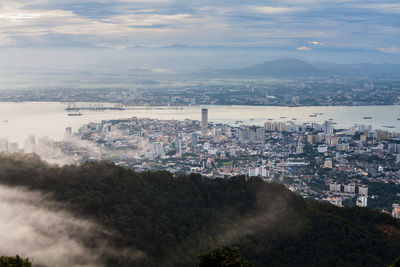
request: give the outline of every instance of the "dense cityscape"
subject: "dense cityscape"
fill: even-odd
[[[362,105],[391,105],[400,103],[400,99],[398,93],[400,89],[400,83],[396,76],[385,77],[381,76],[371,78],[367,76],[359,77],[346,77],[340,76],[326,78],[316,77],[297,79],[271,79],[267,80],[259,79],[199,79],[184,81],[175,81],[167,80],[160,82],[150,80],[129,88],[72,88],[46,89],[4,90],[0,91],[0,101],[14,102],[27,101],[80,102],[107,102],[120,103],[124,105],[149,106],[177,106],[200,105],[250,105],[299,106],[351,105],[355,106]]]
[[[89,123],[74,131],[68,126],[63,142],[55,142],[46,136],[36,140],[34,136],[29,136],[22,149],[16,142],[8,143],[7,138],[0,142],[2,152],[13,152],[36,153],[51,162],[76,163],[87,161],[107,160],[136,171],[165,170],[175,174],[184,174],[197,173],[210,178],[226,178],[237,175],[258,176],[266,181],[283,183],[291,190],[304,197],[329,202],[338,206],[367,206],[391,213],[396,217],[400,217],[399,194],[392,195],[400,183],[400,133],[374,129],[370,126],[362,124],[346,129],[336,129],[333,121],[327,120],[323,124],[311,123],[298,124],[294,121],[266,121],[264,127],[245,125],[240,121],[236,121],[235,125],[217,124],[208,122],[208,109],[202,109],[201,121],[191,120],[162,120],[136,117],[116,120],[104,120],[99,123]]]

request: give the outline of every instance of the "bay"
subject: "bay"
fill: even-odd
[[[371,125],[375,129],[383,129],[400,132],[400,124],[400,105],[380,106],[318,106],[296,107],[266,106],[220,106],[216,105],[204,106],[188,106],[179,108],[157,107],[150,108],[137,106],[124,110],[90,111],[82,110],[82,116],[69,116],[66,110],[67,104],[56,102],[0,102],[0,137],[22,144],[29,135],[34,135],[38,137],[47,136],[57,141],[64,139],[65,127],[71,127],[75,131],[84,124],[91,122],[100,122],[101,120],[120,119],[133,117],[162,119],[163,120],[171,119],[182,120],[186,119],[201,120],[201,108],[208,108],[209,122],[236,125],[244,124],[261,126],[267,121],[293,121],[298,124],[311,122],[321,123],[332,118],[336,128],[347,128],[357,124]],[[75,103],[82,107],[90,103]],[[371,117],[371,119],[364,119],[364,117]],[[391,126],[394,128],[388,128],[384,126]]]

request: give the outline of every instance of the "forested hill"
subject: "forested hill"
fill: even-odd
[[[203,178],[198,175],[174,176],[167,172],[149,172],[139,173],[119,167],[107,162],[94,163],[90,162],[77,166],[58,167],[49,165],[41,161],[36,156],[4,155],[0,157],[0,183],[15,186],[23,186],[51,194],[54,199],[65,204],[75,214],[94,220],[114,233],[114,245],[122,247],[132,247],[143,252],[144,257],[131,263],[121,259],[105,259],[110,266],[194,266],[196,255],[222,244],[239,247],[241,255],[256,266],[388,266],[400,254],[400,225],[398,221],[376,211],[360,208],[338,208],[329,204],[305,200],[289,191],[282,185],[266,183],[256,178],[233,177],[229,179],[211,179]]]

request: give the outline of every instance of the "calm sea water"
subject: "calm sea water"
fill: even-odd
[[[125,118],[136,116],[144,118],[171,119],[182,120],[186,118],[201,120],[201,108],[209,108],[209,121],[216,123],[225,123],[233,125],[238,121],[251,125],[263,125],[268,119],[276,121],[287,121],[295,118],[297,123],[312,122],[320,123],[331,118],[336,123],[336,127],[348,127],[358,124],[372,125],[374,129],[380,128],[400,132],[400,112],[400,105],[384,106],[360,106],[354,107],[338,106],[286,107],[264,106],[191,106],[180,109],[148,109],[141,107],[133,107],[137,110],[109,111],[82,111],[83,116],[67,116],[66,104],[51,102],[33,102],[11,103],[0,103],[0,137],[5,137],[22,144],[29,135],[42,136],[48,136],[55,140],[62,140],[66,127],[72,127],[74,132],[84,124],[91,122],[98,122],[102,120]],[[316,113],[323,113],[314,117],[309,116]],[[364,119],[365,116],[373,117],[370,119]],[[394,126],[394,128],[387,128],[383,126]]]

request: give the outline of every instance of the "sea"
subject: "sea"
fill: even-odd
[[[8,138],[10,142],[17,142],[22,145],[31,134],[37,137],[47,136],[56,141],[63,140],[66,127],[72,127],[72,131],[77,131],[82,125],[92,122],[99,122],[112,119],[124,119],[133,117],[146,118],[153,118],[163,120],[175,119],[180,120],[188,119],[201,120],[201,108],[208,108],[209,123],[223,123],[235,126],[244,124],[261,126],[267,121],[292,121],[298,124],[307,123],[322,123],[327,120],[335,122],[335,128],[348,128],[355,125],[371,125],[373,129],[383,129],[400,133],[400,105],[372,106],[312,106],[294,107],[272,106],[235,106],[219,105],[172,107],[154,107],[130,106],[123,110],[108,110],[104,111],[82,110],[80,116],[68,116],[66,109],[68,103],[52,102],[0,102],[0,138]],[[95,103],[75,103],[76,106],[87,107],[93,107]],[[103,103],[95,105],[112,106],[114,104]]]

